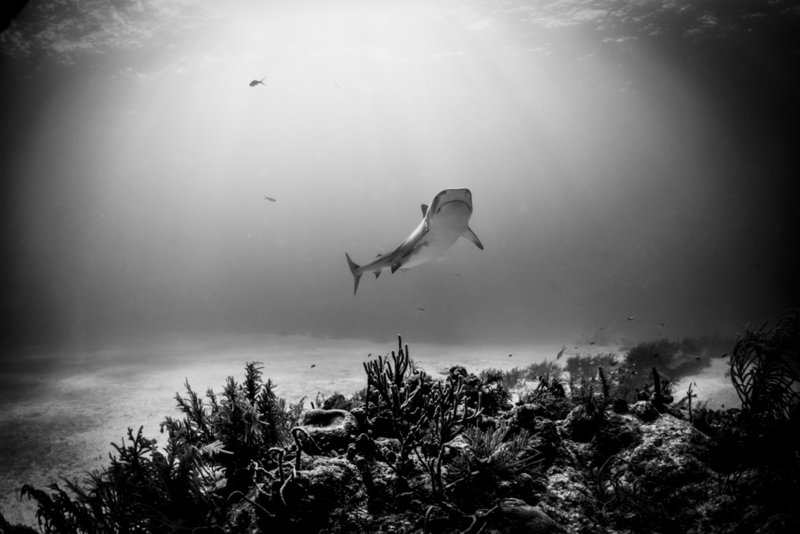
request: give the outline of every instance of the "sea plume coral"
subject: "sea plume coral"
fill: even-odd
[[[800,381],[800,308],[784,313],[772,330],[766,330],[768,321],[755,331],[748,330],[737,341],[731,354],[730,364],[731,368],[730,373],[733,384],[742,403],[742,411],[748,418],[778,421],[789,421],[796,412],[800,397],[797,386]]]

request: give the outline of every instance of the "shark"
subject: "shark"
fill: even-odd
[[[360,279],[364,273],[371,272],[378,278],[382,272],[388,270],[393,273],[399,270],[404,271],[435,259],[443,254],[461,237],[466,238],[483,251],[484,247],[477,235],[469,228],[468,223],[473,211],[472,195],[469,189],[461,188],[457,189],[446,189],[436,195],[430,205],[421,204],[423,219],[413,232],[392,252],[385,255],[380,254],[370,263],[359,267],[346,252],[346,258],[351,272],[354,278],[354,295],[356,294]]]

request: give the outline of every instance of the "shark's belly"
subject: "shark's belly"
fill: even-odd
[[[459,238],[459,233],[453,232],[448,232],[444,234],[437,235],[435,239],[428,241],[422,240],[425,242],[416,248],[407,261],[403,263],[402,268],[407,269],[427,262],[437,258],[446,252]]]

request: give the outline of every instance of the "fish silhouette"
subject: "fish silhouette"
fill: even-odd
[[[276,200],[277,199],[273,198],[267,196],[264,196],[264,199],[269,201],[272,202],[276,202]]]
[[[262,85],[266,85],[262,81],[267,77],[263,78],[262,79],[262,80],[254,80],[249,83],[250,88],[251,87],[254,87],[260,84]]]
[[[393,273],[398,270],[406,270],[434,259],[442,255],[461,237],[465,237],[483,251],[483,245],[468,225],[473,210],[471,193],[467,188],[444,190],[437,194],[430,206],[422,204],[423,220],[413,232],[390,254],[380,255],[368,265],[360,266],[353,262],[346,252],[346,258],[354,280],[354,296],[356,293],[361,276],[367,272],[374,272],[376,279],[385,270],[389,270]]]

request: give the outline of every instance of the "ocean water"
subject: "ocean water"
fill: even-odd
[[[402,332],[414,358],[434,376],[454,364],[507,369],[551,357],[565,344],[572,352],[607,351],[649,340],[733,336],[800,303],[797,263],[800,144],[800,29],[792,2],[697,2],[414,0],[180,1],[32,0],[0,28],[0,506],[10,519],[32,517],[29,503],[19,503],[13,489],[26,481],[38,486],[99,467],[130,425],[158,439],[160,419],[171,413],[185,379],[198,391],[221,387],[227,375],[241,376],[245,361],[263,361],[280,394],[290,400],[364,387],[363,360],[393,350]],[[356,296],[346,254],[362,266],[390,253],[410,236],[439,192],[456,188],[472,191],[467,223],[484,247],[460,238],[441,255],[409,270],[362,277]],[[711,406],[735,405],[722,359],[692,379]],[[438,247],[421,241],[420,256]]]

